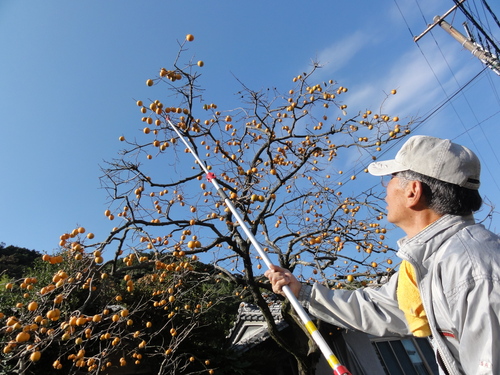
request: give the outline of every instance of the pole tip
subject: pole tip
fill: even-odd
[[[334,375],[351,375],[351,374],[347,368],[341,365],[338,365],[334,370]]]

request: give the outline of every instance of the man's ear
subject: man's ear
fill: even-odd
[[[424,203],[423,186],[420,181],[409,180],[406,186],[405,192],[407,207],[415,208],[419,208]]]

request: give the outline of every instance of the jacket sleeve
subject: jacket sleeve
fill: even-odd
[[[312,286],[304,285],[299,296],[299,300],[312,315],[331,324],[344,328],[357,330],[377,336],[407,336],[411,334],[407,326],[403,312],[399,309],[396,296],[397,280],[397,273],[391,277],[390,281],[377,289],[368,287],[350,291],[341,289],[331,290],[317,283]]]

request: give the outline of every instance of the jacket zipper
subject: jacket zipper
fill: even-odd
[[[431,336],[433,342],[436,349],[436,354],[441,360],[440,362],[444,365],[444,369],[447,375],[451,375],[455,373],[451,368],[446,358],[445,358],[440,354],[444,351],[440,348],[440,343],[435,337]],[[428,311],[425,308],[425,300],[422,296],[422,293],[420,287],[421,278],[419,269],[410,261],[409,262],[414,268],[416,272],[417,284],[419,292],[421,297],[422,303],[424,306],[424,311]],[[432,326],[430,323],[429,326],[432,332]],[[437,332],[437,330],[434,323],[433,325]],[[429,315],[426,314],[429,320]],[[441,367],[438,361],[438,365]],[[446,343],[443,344],[446,345]],[[436,360],[437,362],[437,357]]]

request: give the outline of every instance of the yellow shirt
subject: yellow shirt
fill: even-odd
[[[416,282],[416,275],[413,266],[408,262],[403,260],[399,272],[398,281],[397,296],[399,307],[404,313],[410,329],[414,336],[419,337],[426,337],[431,335],[431,333],[427,318]]]

